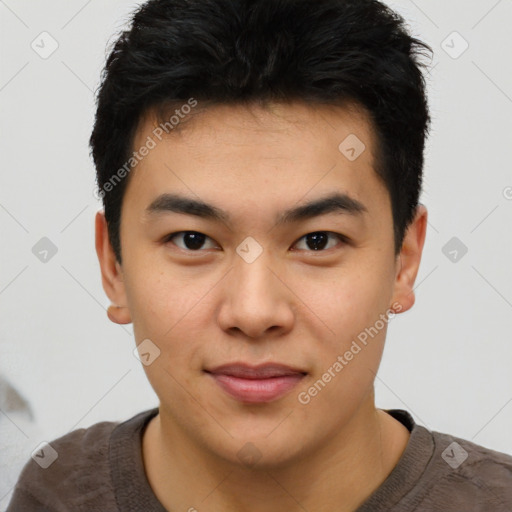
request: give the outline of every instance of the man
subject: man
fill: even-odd
[[[109,318],[119,324],[132,323],[139,355],[161,405],[119,424],[104,422],[66,435],[49,443],[58,456],[45,470],[30,460],[20,477],[8,510],[71,510],[272,512],[277,511],[504,511],[512,508],[512,457],[417,425],[406,410],[380,411],[374,403],[374,381],[382,355],[389,320],[414,306],[414,287],[426,234],[427,210],[418,200],[421,192],[424,144],[430,122],[419,56],[430,48],[407,33],[403,20],[383,4],[369,0],[150,0],[135,13],[129,30],[121,34],[106,61],[91,144],[104,211],[96,216],[96,244],[104,289],[110,299]]]

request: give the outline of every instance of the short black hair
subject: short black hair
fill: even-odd
[[[378,0],[148,0],[132,14],[129,29],[121,32],[110,49],[98,90],[95,123],[90,139],[91,152],[96,168],[99,194],[102,198],[111,243],[117,259],[121,263],[120,228],[121,205],[130,170],[138,161],[134,156],[133,140],[141,120],[151,109],[162,119],[175,107],[199,102],[202,106],[301,101],[311,104],[356,105],[368,113],[376,138],[374,169],[385,185],[391,198],[396,255],[400,251],[406,229],[414,217],[422,185],[425,140],[429,132],[430,118],[422,69],[427,66],[418,58],[432,53],[432,49],[425,43],[411,36],[402,17]]]

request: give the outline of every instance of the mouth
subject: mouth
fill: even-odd
[[[285,365],[276,363],[271,363],[254,366],[243,363],[233,363],[219,366],[210,370],[204,370],[225,393],[238,401],[246,403],[264,403],[277,400],[289,392],[307,375],[305,371]]]

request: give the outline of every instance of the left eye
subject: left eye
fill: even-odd
[[[309,233],[300,238],[294,245],[298,245],[301,240],[305,240],[305,243],[309,246],[304,250],[317,251],[321,251],[325,249],[329,249],[333,247],[333,245],[327,247],[329,238],[338,240],[338,242],[346,242],[347,238],[341,234],[325,231],[314,232]],[[183,238],[183,246],[176,244],[180,248],[185,250],[196,251],[204,244],[206,239],[213,241],[210,237],[199,232],[191,231],[184,231],[180,232],[174,233],[166,237],[165,242],[170,242],[176,238]],[[217,246],[213,245],[213,249]]]
[[[320,231],[307,234],[300,238],[298,242],[304,239],[307,245],[313,247],[305,250],[317,251],[321,251],[326,248],[329,249],[333,247],[333,245],[327,247],[329,237],[336,238],[340,242],[345,242],[348,240],[343,235],[336,233],[329,232],[325,231]]]

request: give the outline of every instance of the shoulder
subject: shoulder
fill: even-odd
[[[447,512],[507,512],[512,512],[512,456],[480,445],[463,438],[430,429],[416,423],[409,412],[401,409],[386,411],[403,424],[411,433],[408,444],[397,465],[388,478],[387,482],[368,504],[364,511],[380,510],[381,501],[386,501],[387,509],[399,512],[436,512],[440,510]]]
[[[25,465],[18,479],[8,510],[47,510],[51,511],[86,510],[85,504],[103,503],[101,510],[115,510],[113,489],[111,481],[109,458],[109,445],[112,432],[119,423],[104,421],[88,427],[75,430],[53,440],[39,445]]]
[[[490,510],[497,512],[503,512],[512,510],[512,456],[477,444],[468,440],[436,431],[431,432],[434,445],[432,457],[424,475],[425,483],[423,497],[423,503],[433,505],[432,511],[437,506],[444,504],[444,510],[454,511],[462,509],[473,512],[482,512]],[[424,510],[431,510],[427,506]]]
[[[450,473],[458,475],[462,478],[468,478],[477,480],[481,482],[488,480],[489,485],[502,482],[507,483],[512,491],[512,456],[480,445],[468,440],[444,433],[433,431],[432,434],[436,448],[436,453],[439,453],[443,461],[448,468]]]

